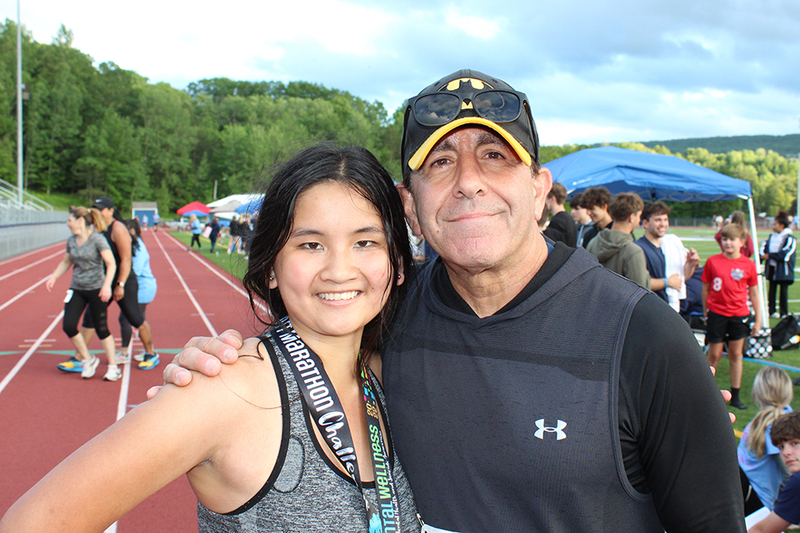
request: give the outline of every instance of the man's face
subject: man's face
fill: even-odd
[[[534,252],[532,244],[539,234],[537,220],[541,218],[546,196],[552,184],[550,171],[543,167],[535,179],[531,173],[531,168],[522,163],[515,152],[500,136],[489,130],[478,127],[466,127],[455,130],[443,138],[431,151],[421,168],[411,175],[411,191],[400,185],[408,221],[415,233],[422,234],[430,245],[438,252],[449,267],[459,267],[474,273],[489,270],[502,271],[506,267],[522,264]]]
[[[591,220],[587,211],[587,210],[580,206],[576,206],[571,208],[571,213],[573,220],[580,224],[584,224]]]
[[[591,220],[596,223],[597,222],[603,220],[608,216],[606,206],[595,205],[587,209],[587,211]]]
[[[669,227],[669,219],[667,214],[662,214],[660,215],[651,215],[649,220],[644,220],[644,227],[648,235],[660,239],[666,234]]]
[[[780,454],[788,470],[793,474],[800,471],[800,439],[793,439],[783,443],[779,446]]]
[[[113,219],[113,209],[111,208],[104,208],[100,210],[100,212],[107,225],[110,224]]]

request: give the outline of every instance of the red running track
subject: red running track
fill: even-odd
[[[72,272],[65,273],[57,282],[52,292],[46,290],[43,284],[63,257],[64,243],[53,245],[0,262],[0,488],[0,517],[23,494],[62,460],[137,404],[146,400],[146,389],[162,383],[162,369],[192,336],[215,335],[229,328],[236,328],[247,336],[260,331],[240,282],[183,245],[167,232],[144,232],[144,240],[151,257],[151,268],[158,282],[157,298],[147,307],[147,317],[153,331],[155,347],[161,356],[161,363],[155,370],[145,371],[125,365],[123,379],[114,383],[101,380],[106,368],[99,341],[93,340],[89,349],[101,355],[101,363],[94,378],[82,381],[79,374],[66,374],[55,367],[73,353],[72,345],[61,328],[60,315]],[[154,531],[197,532],[196,501],[186,479],[182,477],[144,501],[108,530],[123,533],[148,533]],[[119,345],[118,307],[112,303],[109,313],[109,327]],[[143,352],[140,342],[135,341],[134,353]],[[241,256],[233,255],[231,260],[241,260]]]

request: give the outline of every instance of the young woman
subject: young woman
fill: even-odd
[[[199,252],[202,251],[200,236],[202,232],[202,225],[198,220],[196,215],[192,214],[190,217],[190,221],[189,228],[192,234],[189,251],[197,242]]]
[[[411,260],[401,203],[389,175],[371,154],[362,148],[340,148],[325,144],[303,150],[275,173],[265,195],[261,216],[252,240],[251,256],[244,282],[256,311],[255,299],[263,300],[273,312],[263,336],[246,341],[247,354],[216,378],[198,378],[184,390],[168,385],[152,400],[140,405],[65,461],[20,499],[0,522],[0,532],[51,531],[57,522],[59,531],[101,531],[148,496],[185,472],[198,499],[199,531],[253,531],[252,524],[264,531],[328,531],[413,530],[416,521],[412,493],[393,451],[378,377],[380,365],[378,353],[388,321],[399,305]],[[152,458],[153,445],[161,452]]]
[[[150,267],[150,258],[149,253],[141,237],[141,227],[136,219],[125,219],[124,222],[131,235],[132,243],[132,268],[136,276],[138,287],[138,308],[143,320],[146,320],[146,306],[153,301],[157,291],[157,282]],[[119,320],[122,342],[122,355],[116,359],[123,364],[130,362],[130,356],[128,349],[132,335],[132,326],[123,312],[119,314]],[[154,351],[152,353],[146,352],[135,356],[135,360],[139,361],[138,368],[146,370],[155,368],[159,362],[159,354]]]
[[[771,425],[781,414],[793,411],[789,405],[793,398],[793,389],[791,379],[785,371],[776,367],[766,367],[759,371],[753,383],[752,398],[759,407],[759,411],[750,423],[744,429],[738,448],[738,458],[739,464],[762,503],[771,511],[780,486],[787,474],[778,448],[772,444],[770,435]]]
[[[788,289],[794,280],[794,271],[796,259],[796,240],[793,236],[790,224],[790,215],[785,211],[780,211],[775,218],[773,225],[773,232],[762,244],[760,252],[761,259],[765,262],[765,276],[769,281],[768,302],[770,315],[774,318],[780,318],[788,315]],[[779,314],[776,310],[776,295],[778,287],[780,287],[780,295]]]
[[[108,381],[116,381],[122,376],[115,360],[114,341],[107,327],[107,308],[112,296],[111,286],[116,272],[116,264],[108,243],[102,233],[107,228],[100,212],[95,208],[72,207],[68,214],[67,224],[72,234],[67,241],[67,249],[66,254],[46,283],[47,290],[51,291],[57,279],[74,265],[71,285],[65,297],[63,329],[77,350],[82,364],[82,378],[90,378],[94,376],[100,359],[89,353],[85,340],[78,330],[78,323],[87,305],[107,357],[109,367],[104,379]]]

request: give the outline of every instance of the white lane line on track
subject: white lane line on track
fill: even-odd
[[[203,259],[192,252],[191,257],[197,261],[229,285],[240,294],[249,300],[248,293],[239,286],[238,286],[225,276],[209,262]],[[267,308],[263,303],[256,301],[256,305],[267,314]],[[167,236],[181,246],[186,246],[171,235],[167,234]]]
[[[62,311],[53,321],[45,331],[28,350],[9,373],[0,384],[0,394],[8,384],[15,376],[36,350],[43,341],[62,319],[64,312]]]
[[[202,308],[192,294],[189,288],[169,255],[160,241],[158,236],[154,235],[155,240],[175,273],[189,298],[200,315],[201,318],[207,327],[212,337],[218,336],[218,334],[208,319]]]
[[[0,306],[0,312],[4,309],[26,294],[30,292],[40,285],[47,281],[49,276],[43,278],[38,282],[28,288],[11,299],[1,305]],[[62,313],[63,316],[63,310]]]
[[[29,256],[38,253],[40,253],[50,248],[57,246],[62,248],[63,251],[65,243],[61,242],[52,245],[46,246],[42,248],[38,249],[19,255],[9,258],[0,262],[0,266]]]
[[[63,252],[57,252],[53,254],[28,265],[11,272],[3,276],[0,276],[0,282],[14,275],[24,271],[43,262],[47,261],[57,256],[63,256]]]

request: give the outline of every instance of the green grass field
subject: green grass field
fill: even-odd
[[[755,376],[765,363],[785,366],[792,379],[800,376],[800,350],[789,350],[785,351],[776,351],[770,359],[759,361],[745,358],[741,391],[741,400],[749,406],[747,410],[728,408],[737,418],[733,429],[741,431],[757,412],[757,408],[749,397]],[[685,246],[695,248],[700,256],[702,265],[712,255],[721,252],[713,237],[716,231],[711,228],[679,227],[670,230],[683,239]],[[210,254],[210,241],[201,237],[203,248],[202,255],[225,270],[241,278],[246,268],[247,262],[242,255],[228,255],[225,246],[228,242],[227,238],[217,244],[218,254]],[[795,314],[800,314],[800,282],[791,286],[789,292],[789,312]],[[716,379],[721,389],[730,389],[729,367],[724,357],[718,368]],[[172,235],[188,246],[192,236],[187,232],[172,232]],[[800,396],[794,398],[792,405],[793,409],[800,410]],[[759,243],[769,234],[769,230],[759,230]],[[643,235],[643,229],[638,229],[635,233],[638,238]],[[770,319],[770,326],[776,325],[779,319]]]
[[[792,380],[800,376],[800,350],[775,351],[772,357],[763,361],[758,361],[745,358],[740,396],[743,402],[749,406],[745,411],[729,407],[729,411],[735,414],[737,418],[733,428],[741,432],[745,426],[755,415],[758,409],[750,397],[753,381],[759,370],[763,367],[764,363],[785,366]],[[671,228],[671,231],[682,238],[686,247],[693,247],[698,251],[702,265],[712,255],[720,253],[720,249],[713,237],[716,231],[711,228],[688,228]],[[789,312],[793,314],[800,314],[800,282],[790,286],[789,293]],[[730,376],[727,361],[723,358],[717,370],[716,379],[721,389],[730,389]],[[759,230],[758,234],[759,244],[770,234],[770,230]],[[794,410],[800,409],[800,397],[795,396],[792,406]],[[769,319],[770,325],[774,326],[780,320],[776,319]],[[643,235],[643,229],[636,232],[637,237]]]

